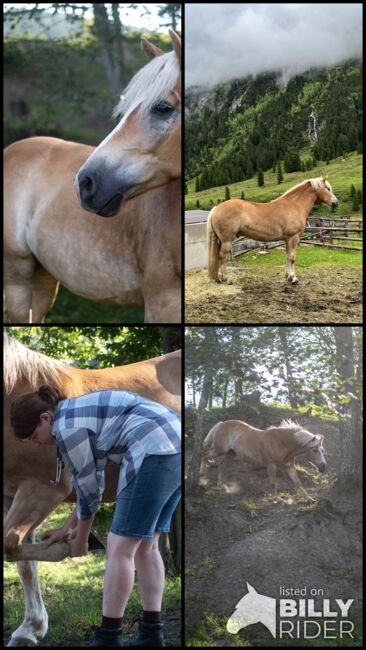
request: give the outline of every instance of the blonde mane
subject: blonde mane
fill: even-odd
[[[271,426],[267,429],[285,429],[293,433],[296,441],[300,446],[304,446],[313,439],[314,435],[306,430],[297,422],[295,422],[290,419],[285,419],[277,426]]]
[[[72,377],[73,369],[65,363],[47,356],[41,353],[31,350],[26,347],[16,339],[11,337],[5,331],[4,336],[4,384],[5,392],[8,394],[13,390],[18,381],[25,380],[29,382],[31,389],[37,389],[41,383],[50,383],[62,388],[61,375],[65,376]]]
[[[144,116],[148,112],[155,103],[169,95],[173,90],[177,82],[180,72],[180,66],[179,61],[174,51],[170,52],[154,58],[142,68],[138,72],[133,78],[122,95],[120,101],[113,112],[113,116],[125,115],[133,110],[139,105],[141,105],[140,109]]]
[[[333,191],[328,181],[322,177],[311,178],[306,180],[299,183],[295,186],[286,191],[281,195],[275,199],[270,202],[274,202],[297,191],[301,188],[306,186],[306,184],[310,183],[313,190],[316,192],[321,188],[322,182],[325,182],[326,187],[331,191]]]

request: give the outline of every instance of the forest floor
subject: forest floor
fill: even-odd
[[[336,264],[297,268],[298,284],[292,285],[284,280],[284,260],[280,266],[254,265],[236,262],[228,265],[228,276],[232,284],[220,284],[209,280],[206,269],[186,271],[185,280],[185,321],[189,323],[351,323],[362,323],[362,270],[360,266]]]
[[[324,444],[329,470],[327,474],[320,474],[305,461],[303,465],[297,464],[299,478],[308,494],[317,500],[315,504],[306,504],[303,498],[296,495],[291,480],[278,472],[278,490],[285,501],[274,504],[270,497],[266,470],[256,470],[232,457],[227,466],[225,482],[230,492],[221,494],[213,487],[201,487],[198,496],[186,495],[185,548],[186,565],[185,594],[186,646],[228,646],[327,645],[363,645],[360,637],[362,588],[361,559],[362,509],[360,495],[334,495],[331,485],[335,482],[339,452],[339,434],[335,425],[312,416],[306,425],[310,431],[325,434]],[[274,640],[270,632],[260,623],[245,628],[235,635],[226,631],[226,623],[239,601],[248,591],[247,582],[261,594],[276,598],[280,598],[280,587],[306,589],[306,598],[313,588],[324,589],[323,598],[355,599],[354,608],[349,617],[355,624],[355,638],[331,641],[278,638]],[[210,484],[216,485],[217,468],[210,466],[208,475]]]

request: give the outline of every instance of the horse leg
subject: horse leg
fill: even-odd
[[[25,603],[25,608],[24,619],[20,626],[12,633],[11,638],[7,646],[29,646],[37,644],[37,635],[42,640],[46,635],[48,628],[48,615],[42,597],[38,575],[38,561],[17,561],[17,567],[24,593]],[[34,543],[34,532],[32,531],[25,536],[24,540],[28,544]]]
[[[221,244],[219,254],[219,264],[218,281],[225,282],[229,283],[227,276],[227,255],[231,249],[231,241],[221,241]],[[221,279],[220,277],[221,274]]]
[[[300,493],[307,501],[311,502],[315,502],[315,498],[314,500],[310,495],[309,496],[303,487],[298,476],[295,468],[293,464],[292,465],[288,467],[284,467],[284,468],[286,472],[293,482],[297,489]]]
[[[40,553],[38,545],[24,545],[24,548],[30,551],[35,548],[39,557],[34,556],[30,557],[28,552],[26,557],[22,557],[22,544],[24,539],[28,532],[34,529],[62,502],[69,492],[69,489],[63,486],[59,487],[54,487],[45,485],[33,480],[25,480],[18,488],[13,499],[12,503],[4,523],[4,546],[7,560],[12,561],[16,561],[26,559],[42,559],[51,561],[55,559],[55,555],[59,549],[59,544],[65,544],[65,542],[56,542]],[[48,553],[52,549],[51,555]]]
[[[49,310],[51,309],[55,301],[58,292],[59,282],[43,268],[40,264],[36,269],[33,276],[32,297],[32,322],[37,323],[42,323]]]
[[[219,457],[219,461],[217,456],[215,459],[218,463],[218,482],[217,487],[218,487],[220,491],[224,491],[226,493],[230,492],[228,487],[224,482],[224,475],[227,463],[227,454],[222,455],[224,456]]]
[[[13,255],[8,257],[5,253],[4,260],[4,292],[7,311],[7,320],[11,323],[29,323],[29,316],[32,305],[32,289],[33,275],[36,264],[35,258],[31,255],[24,257]]]
[[[9,555],[6,559],[17,560],[17,567],[24,590],[25,604],[25,613],[23,623],[13,632],[8,646],[28,646],[37,644],[36,634],[43,639],[47,632],[48,626],[48,616],[42,599],[38,577],[38,566],[36,561],[21,561],[22,548],[29,549],[38,548],[34,543],[34,530],[45,518],[66,496],[63,491],[30,481],[25,481],[19,487],[13,499],[7,496],[5,505],[7,511],[4,525],[4,542],[5,550]],[[58,542],[42,551],[45,560],[49,559],[47,552],[65,542]],[[22,547],[22,542],[26,542]]]
[[[286,253],[287,257],[286,262],[286,279],[294,284],[298,282],[295,271],[296,248],[299,241],[298,234],[293,236],[286,239]]]
[[[274,493],[273,502],[276,503],[279,501],[284,501],[284,499],[277,494],[276,475],[276,465],[275,463],[271,463],[267,465],[267,470],[269,481]]]
[[[180,323],[182,319],[181,308],[181,287],[172,287],[166,286],[166,281],[160,281],[160,286],[165,286],[164,290],[150,285],[144,289],[144,323]]]

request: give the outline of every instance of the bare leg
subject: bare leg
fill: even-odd
[[[135,554],[142,541],[142,538],[122,536],[109,532],[107,540],[107,562],[105,574],[103,596],[103,615],[112,618],[119,618],[123,616],[124,612],[134,584]]]
[[[307,501],[311,502],[315,502],[315,498],[314,500],[311,496],[309,496],[303,487],[299,479],[295,468],[293,464],[289,467],[284,468],[288,475],[291,479],[300,493]]]
[[[279,501],[285,501],[277,494],[276,479],[276,464],[274,463],[270,463],[272,464],[267,465],[267,470],[269,481],[273,491],[274,496],[273,500],[275,504]]]
[[[142,603],[144,611],[152,611],[156,612],[161,611],[162,601],[165,583],[165,569],[158,545],[160,533],[155,533],[153,540],[143,540],[135,553],[135,565],[138,576],[138,584]]]
[[[294,284],[298,282],[295,272],[296,249],[299,239],[298,235],[294,235],[286,240],[286,252],[287,256],[286,263],[286,279],[287,279]]]

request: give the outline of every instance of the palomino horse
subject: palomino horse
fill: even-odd
[[[278,427],[270,427],[265,430],[257,429],[240,420],[228,420],[216,424],[209,432],[204,441],[204,445],[201,466],[201,476],[207,481],[207,467],[209,459],[214,459],[218,464],[218,489],[228,490],[223,481],[223,473],[228,452],[232,451],[241,459],[253,464],[258,468],[263,467],[267,469],[269,480],[274,492],[274,501],[283,500],[277,495],[276,482],[276,469],[277,465],[286,472],[302,495],[309,501],[315,501],[306,492],[302,486],[297,474],[294,464],[294,457],[301,454],[305,454],[308,460],[322,472],[326,470],[327,466],[323,451],[323,435],[315,435],[303,429],[300,425],[288,420],[283,420]]]
[[[60,282],[75,294],[97,301],[122,305],[143,306],[145,322],[181,322],[181,194],[180,39],[171,31],[175,51],[164,54],[159,49],[145,41],[144,48],[151,61],[137,73],[126,90],[125,101],[119,104],[118,113],[125,112],[118,125],[97,148],[49,137],[36,137],[18,141],[5,149],[4,190],[5,194],[4,227],[4,287],[9,323],[42,322],[55,300]]]
[[[236,236],[243,235],[259,241],[269,242],[283,239],[286,243],[286,278],[293,283],[298,282],[295,272],[295,255],[299,237],[304,231],[309,214],[315,203],[323,203],[333,208],[338,207],[338,202],[326,177],[321,177],[306,180],[292,188],[276,199],[268,203],[256,203],[238,199],[228,200],[213,208],[208,217],[207,227],[208,245],[208,273],[210,278],[220,282],[226,280],[226,257],[231,249],[232,242]]]
[[[150,398],[179,411],[181,406],[181,357],[179,351],[155,358],[124,366],[98,370],[78,369],[40,353],[28,349],[15,339],[5,335],[4,346],[5,432],[4,455],[4,507],[6,515],[4,524],[6,560],[16,561],[25,593],[25,617],[23,623],[12,635],[9,645],[35,645],[37,635],[44,638],[48,627],[48,616],[41,596],[36,560],[58,561],[70,554],[67,542],[57,542],[46,549],[41,549],[42,543],[34,544],[34,531],[51,512],[63,501],[75,501],[70,474],[66,467],[62,470],[60,483],[51,485],[56,476],[56,450],[45,445],[41,447],[17,439],[11,429],[9,412],[11,403],[15,396],[34,390],[44,383],[61,388],[67,396],[77,396],[94,390],[113,389],[126,389]],[[106,487],[103,497],[104,501],[115,501],[119,467],[111,465],[106,467]]]

